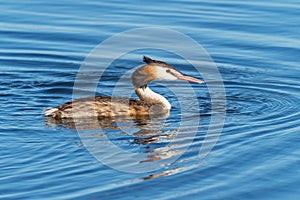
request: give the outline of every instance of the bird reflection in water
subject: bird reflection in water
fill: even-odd
[[[116,140],[123,145],[136,148],[137,145],[141,151],[147,155],[142,162],[154,162],[162,160],[169,159],[182,153],[181,148],[176,148],[175,144],[169,143],[174,140],[180,131],[177,129],[170,129],[165,120],[161,118],[163,116],[158,116],[155,119],[152,115],[152,118],[147,117],[130,119],[121,118],[93,119],[95,120],[87,119],[65,119],[56,120],[52,118],[45,118],[45,124],[49,127],[63,129],[89,130],[92,137],[96,140],[104,134],[109,138],[112,133],[120,133],[116,136],[121,136],[111,140]],[[143,178],[145,180],[173,174],[180,171],[180,167],[172,170],[169,169],[163,172]],[[103,130],[101,132],[94,132],[100,128]],[[125,135],[127,137],[121,137]],[[137,130],[133,132],[132,130]]]

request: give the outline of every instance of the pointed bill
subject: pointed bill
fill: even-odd
[[[204,83],[204,81],[190,76],[183,75],[181,76],[176,77],[179,79],[177,80],[185,80],[191,82],[200,83],[198,84]]]

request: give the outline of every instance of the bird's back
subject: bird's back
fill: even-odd
[[[46,109],[45,114],[46,116],[51,117],[58,119],[76,118],[105,117],[114,117],[127,116],[134,117],[138,116],[149,115],[150,110],[153,105],[150,105],[143,101],[131,98],[126,98],[103,96],[98,96],[92,97],[81,98],[74,101],[65,103],[58,107],[54,108]]]

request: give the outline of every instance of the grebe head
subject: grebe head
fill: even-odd
[[[137,69],[132,75],[132,80],[135,87],[142,87],[148,85],[146,84],[157,79],[168,80],[185,80],[191,82],[199,83],[203,83],[203,81],[199,79],[189,76],[186,75],[175,69],[174,67],[167,63],[161,61],[153,60],[151,58],[144,56],[144,57],[143,61],[147,64]]]

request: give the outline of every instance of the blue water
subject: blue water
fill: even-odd
[[[24,1],[1,1],[0,24],[0,139],[0,199],[7,199],[208,199],[299,199],[300,175],[299,165],[300,119],[300,67],[300,28],[299,24],[300,4],[297,0],[279,1],[186,1],[180,0],[156,2],[124,1],[98,1],[94,0],[80,1]],[[216,64],[221,74],[226,89],[226,120],[221,134],[216,145],[205,159],[200,159],[198,155],[212,115],[210,95],[206,85],[192,85],[198,98],[198,106],[191,106],[191,111],[201,111],[201,120],[192,144],[186,144],[183,131],[180,139],[176,139],[180,114],[178,101],[167,88],[154,83],[152,87],[166,96],[173,105],[169,118],[141,123],[127,123],[121,124],[107,123],[103,125],[108,138],[122,149],[132,152],[141,152],[149,154],[148,164],[157,163],[157,156],[174,156],[167,145],[174,139],[179,145],[189,147],[174,163],[150,172],[138,173],[123,172],[105,165],[97,160],[83,144],[75,128],[71,126],[47,123],[42,113],[45,108],[57,106],[72,99],[73,87],[76,75],[83,61],[98,44],[111,36],[130,29],[153,26],[175,30],[189,36],[204,47]],[[110,95],[112,86],[126,71],[141,63],[143,52],[134,52],[112,63],[111,70],[105,77],[106,81],[97,92]],[[166,61],[181,69],[185,69],[185,73],[196,76],[195,72],[175,54],[152,50],[149,56]],[[128,161],[117,156],[108,157],[124,166]],[[187,97],[183,104],[190,104]],[[113,48],[107,55],[115,53]],[[193,116],[186,121],[193,121]]]

